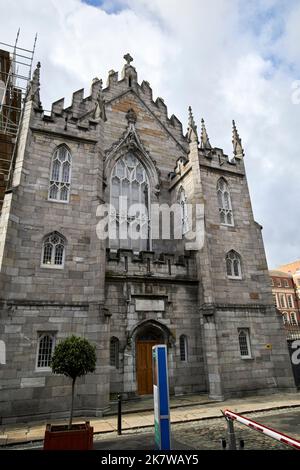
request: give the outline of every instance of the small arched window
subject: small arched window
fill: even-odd
[[[181,219],[182,235],[186,234],[189,230],[188,210],[187,205],[187,200],[185,192],[183,188],[181,188],[179,192],[179,199],[180,207]]]
[[[188,355],[187,344],[187,338],[185,335],[181,335],[179,340],[180,346],[180,360],[186,362],[187,360]]]
[[[54,344],[55,338],[54,334],[48,333],[44,333],[39,335],[38,342],[37,358],[37,362],[36,365],[37,369],[49,369],[50,367],[53,352],[54,348]]]
[[[71,165],[72,161],[71,154],[68,148],[64,145],[57,147],[54,153],[52,159],[50,177],[49,192],[48,199],[50,200],[62,202],[68,202],[69,198],[71,178]]]
[[[296,316],[296,313],[294,312],[290,312],[290,321],[291,325],[295,325],[294,326],[298,324]]]
[[[241,258],[239,254],[233,250],[232,250],[227,253],[226,258],[226,270],[228,278],[235,279],[241,279],[242,277],[241,262]]]
[[[220,220],[222,224],[233,226],[234,224],[232,207],[230,193],[229,189],[228,184],[224,178],[219,178],[217,185],[217,194],[219,210]]]
[[[238,333],[239,343],[240,353],[242,358],[251,358],[250,339],[250,335],[249,330],[248,328],[244,328],[242,329],[238,329]]]
[[[42,258],[42,263],[41,263],[43,267],[51,267],[62,268],[64,264],[65,254],[65,238],[57,232],[53,232],[45,238],[43,243]]]
[[[114,337],[113,336],[110,340],[110,364],[111,366],[116,368],[117,370],[119,367],[119,342],[118,338]]]

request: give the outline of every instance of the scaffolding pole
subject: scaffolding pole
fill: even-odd
[[[37,39],[37,33],[35,36],[32,49],[29,49],[19,46],[20,29],[19,27],[14,44],[5,43],[0,41],[0,60],[3,61],[3,66],[0,72],[0,152],[1,156],[0,163],[0,211],[2,205],[4,192],[3,187],[10,186],[13,168],[24,109],[24,104],[31,77],[33,60]]]

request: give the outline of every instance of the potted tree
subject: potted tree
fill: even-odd
[[[62,374],[70,378],[72,382],[72,390],[70,416],[68,425],[55,425],[47,424],[44,442],[44,450],[89,450],[93,448],[93,429],[88,422],[80,424],[72,424],[73,416],[74,401],[75,383],[77,378],[95,370],[96,362],[96,357],[95,346],[91,345],[88,340],[72,335],[59,343],[56,347],[51,362],[51,367],[53,372],[57,374]]]

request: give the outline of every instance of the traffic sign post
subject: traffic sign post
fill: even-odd
[[[169,394],[168,373],[167,360],[167,347],[164,345],[158,345],[152,347],[153,375],[153,386],[154,408],[155,434],[155,445],[158,450],[171,450],[170,425]]]

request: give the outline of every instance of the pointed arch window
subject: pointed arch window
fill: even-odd
[[[44,239],[42,253],[42,261],[41,263],[42,267],[59,268],[63,268],[64,264],[65,254],[65,238],[57,232],[53,232]]]
[[[232,250],[227,253],[226,258],[226,270],[228,278],[235,279],[242,279],[241,260],[241,258],[239,254],[233,250]]]
[[[217,185],[217,193],[219,210],[220,220],[221,224],[233,226],[234,224],[232,207],[230,194],[229,187],[227,182],[224,178],[220,178]]]
[[[117,370],[119,367],[119,339],[116,337],[112,337],[110,340],[110,364],[111,366],[116,368]]]
[[[189,224],[188,213],[187,200],[185,192],[182,186],[179,192],[179,198],[181,217],[182,231],[182,235],[186,234],[189,230]]]
[[[243,329],[238,329],[238,331],[239,345],[241,358],[245,359],[249,359],[252,358],[250,340],[250,332],[248,328],[241,328]]]
[[[187,342],[187,338],[185,335],[181,335],[179,340],[180,346],[180,360],[184,362],[188,361],[187,360],[188,355]]]
[[[118,159],[114,166],[111,174],[110,187],[110,202],[111,206],[110,219],[110,248],[116,249],[121,248],[127,248],[135,251],[150,250],[150,231],[149,202],[150,198],[149,189],[149,179],[145,168],[137,157],[130,152]]]
[[[55,335],[51,333],[41,333],[39,336],[38,341],[37,358],[36,363],[36,367],[37,369],[50,370],[50,366],[53,352],[54,348],[55,339]]]
[[[69,200],[70,187],[71,179],[71,169],[72,159],[71,154],[68,148],[64,145],[57,147],[54,153],[52,159],[50,175],[50,179],[48,199],[54,201],[67,203]]]

